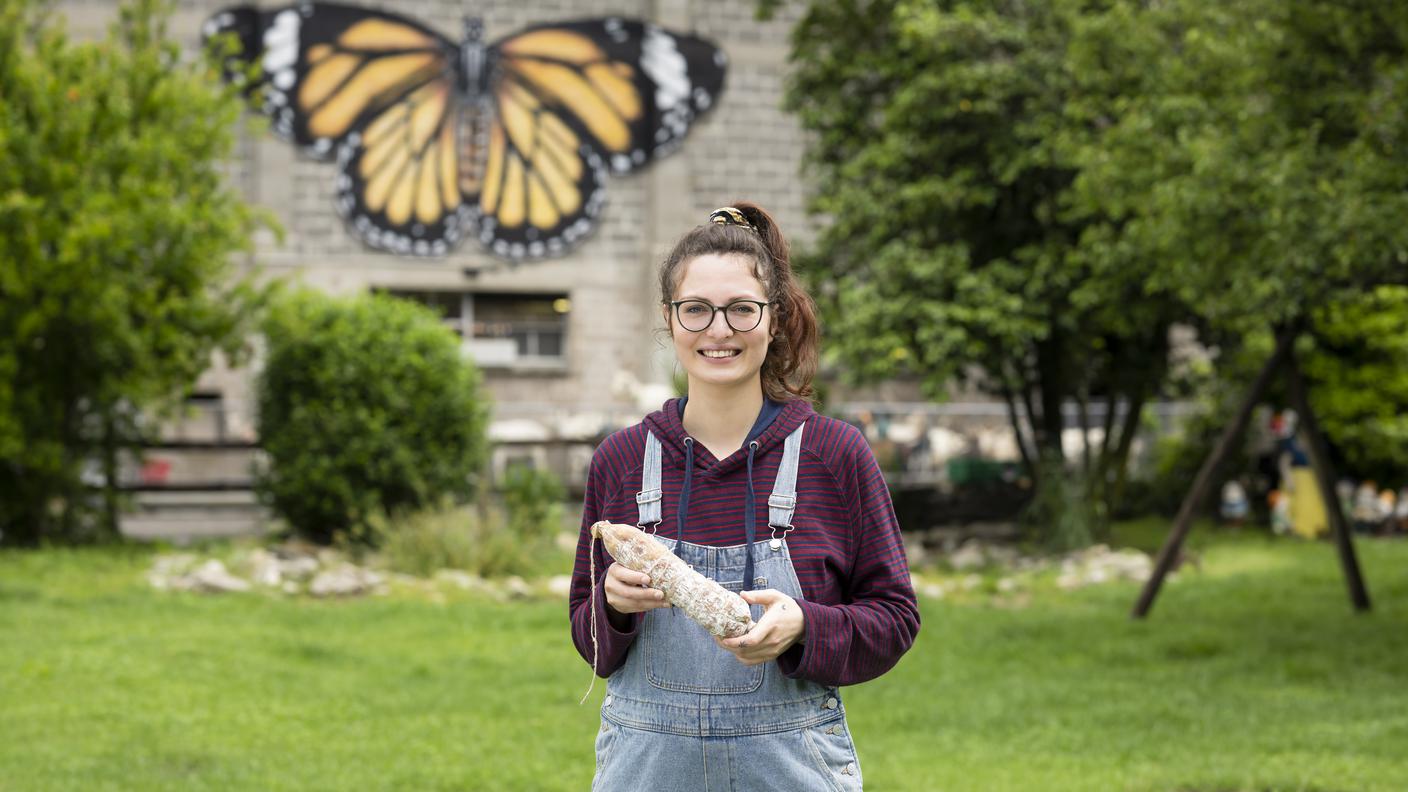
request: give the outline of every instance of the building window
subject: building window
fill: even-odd
[[[571,305],[569,297],[561,294],[515,294],[385,289],[386,293],[421,303],[437,311],[446,325],[464,340],[464,349],[481,367],[519,369],[563,369],[566,364],[566,334]]]

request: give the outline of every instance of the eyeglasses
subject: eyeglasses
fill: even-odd
[[[715,306],[704,300],[678,300],[670,302],[680,327],[691,332],[702,332],[712,325],[717,312],[723,311],[726,323],[733,331],[741,333],[751,331],[760,325],[764,310],[771,303],[754,300],[735,300],[722,307]]]

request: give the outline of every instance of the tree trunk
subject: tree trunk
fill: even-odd
[[[1007,408],[1008,416],[1023,465],[1030,475],[1034,476],[1035,462],[1024,435],[1021,417],[1018,411],[1015,397],[1009,385],[1004,380],[1001,390]]]
[[[119,472],[118,468],[119,446],[115,421],[111,413],[104,416],[104,430],[102,446],[103,486],[103,511],[100,522],[105,539],[112,540],[120,537],[120,511],[118,481]]]
[[[1137,435],[1143,407],[1147,400],[1147,389],[1139,386],[1129,398],[1128,407],[1123,419],[1120,423],[1119,442],[1106,469],[1114,471],[1114,482],[1110,484],[1106,492],[1106,504],[1111,513],[1121,501],[1128,480],[1129,460],[1133,439]]]
[[[1064,462],[1062,435],[1064,427],[1062,404],[1065,394],[1064,356],[1059,328],[1053,327],[1051,336],[1037,344],[1036,350],[1042,414],[1041,418],[1042,428],[1039,444],[1043,461],[1049,457]]]

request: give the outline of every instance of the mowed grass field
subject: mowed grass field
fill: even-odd
[[[601,682],[586,705],[577,705],[590,676],[568,640],[565,603],[546,600],[502,603],[449,590],[433,596],[409,590],[354,600],[322,601],[270,593],[213,596],[155,591],[144,581],[155,547],[0,552],[0,791],[56,790],[586,790],[590,784]],[[1408,541],[1362,540],[1357,544],[1376,610],[1367,616],[1351,613],[1332,545],[1200,530],[1193,535],[1202,570],[1187,569],[1165,589],[1148,622],[1132,622],[1127,615],[1138,588],[1129,582],[1066,592],[1039,582],[1022,599],[981,594],[922,602],[924,624],[917,644],[890,675],[844,692],[868,790],[1408,790]],[[1122,530],[1127,543],[1156,543],[1162,524],[1146,523]]]

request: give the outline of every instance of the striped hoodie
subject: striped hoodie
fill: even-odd
[[[686,445],[679,400],[671,400],[641,423],[610,435],[595,452],[590,467],[569,602],[573,642],[585,660],[592,663],[589,553],[596,553],[598,674],[606,678],[623,664],[639,630],[642,614],[632,614],[627,631],[617,631],[607,618],[603,571],[613,562],[599,541],[592,544],[589,527],[598,520],[635,525],[639,521],[635,497],[641,486],[646,431],[652,431],[661,442],[663,505],[659,535],[707,546],[731,546],[745,544],[745,511],[751,499],[757,525],[755,541],[769,538],[767,501],[782,455],[784,439],[805,421],[797,486],[797,508],[787,540],[803,596],[797,600],[805,615],[806,640],[783,653],[776,661],[784,675],[828,685],[850,685],[876,678],[891,668],[914,642],[920,620],[899,530],[885,481],[863,435],[850,424],[818,415],[805,401],[789,401],[758,435],[749,483],[747,445],[720,461],[698,442]],[[685,477],[685,458],[692,458],[692,475]]]

